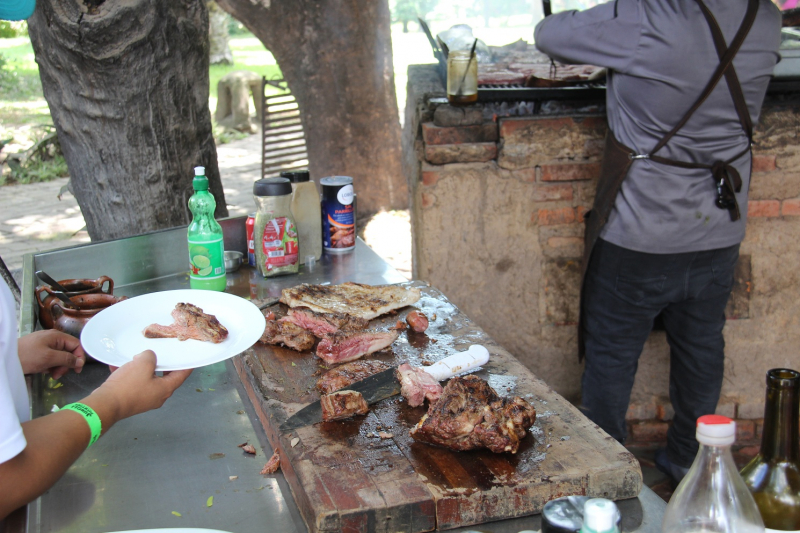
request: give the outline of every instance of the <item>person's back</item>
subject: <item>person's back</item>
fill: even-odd
[[[610,68],[607,103],[609,127],[620,142],[641,154],[648,154],[665,134],[673,128],[698,97],[720,62],[709,27],[697,2],[688,0],[618,0],[594,10],[574,13],[567,29],[563,20],[556,25],[545,22],[536,30],[537,47],[563,61],[593,64]],[[637,159],[632,166],[601,238],[620,246],[649,253],[674,253],[718,248],[738,243],[744,236],[750,157],[745,155],[733,163],[745,183],[737,196],[743,217],[732,223],[727,211],[714,207],[715,189],[709,172],[704,169],[680,169]],[[724,77],[701,107],[657,155],[681,161],[707,163],[731,158],[746,148],[748,140],[737,115]],[[778,56],[776,51],[780,42],[780,11],[768,0],[760,0],[755,22],[733,62],[753,123],[757,121],[766,90]],[[717,21],[727,43],[732,41],[744,18],[747,1],[709,0],[705,2]]]

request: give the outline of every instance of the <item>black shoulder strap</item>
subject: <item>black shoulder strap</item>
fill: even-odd
[[[695,0],[700,6],[712,31],[720,62],[702,93],[694,104],[672,130],[665,135],[649,154],[655,154],[685,125],[693,114],[705,101],[719,82],[723,75],[725,75],[742,125],[749,138],[752,138],[752,123],[741,91],[741,87],[732,65],[733,59],[743,43],[753,24],[758,8],[759,0],[748,0],[748,7],[743,21],[730,45],[727,49],[720,29],[713,17],[701,0]],[[730,69],[733,74],[726,74]]]

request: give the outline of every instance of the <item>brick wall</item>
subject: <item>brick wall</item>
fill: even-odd
[[[583,215],[592,204],[607,126],[604,113],[577,111],[522,117],[499,118],[478,108],[460,109],[447,106],[435,71],[427,66],[410,67],[404,139],[404,166],[411,192],[414,276],[436,285],[487,332],[562,395],[579,405],[582,366],[577,359],[577,330],[579,270],[583,243]],[[743,445],[759,441],[766,370],[780,366],[800,368],[800,158],[797,141],[799,98],[781,97],[766,101],[755,141],[747,236],[743,243],[734,292],[727,310],[725,384],[718,412],[738,420]],[[628,417],[633,441],[663,440],[672,413],[667,391],[668,349],[664,333],[655,331],[647,342],[641,357]]]

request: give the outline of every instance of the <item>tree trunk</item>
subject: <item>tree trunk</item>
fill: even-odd
[[[220,8],[215,1],[212,0],[207,2],[207,6],[209,15],[209,62],[213,65],[229,65],[233,64],[233,56],[229,44],[229,26],[230,18],[229,14]]]
[[[353,177],[360,215],[372,214],[382,209],[402,209],[408,206],[408,190],[401,169],[400,129],[394,82],[388,0],[300,0],[273,2],[266,0],[217,0],[218,4],[246,26],[272,53],[300,106],[306,137],[311,175],[316,179],[332,175],[345,175]]]
[[[39,67],[42,84],[71,177],[73,191],[83,213],[91,240],[113,239],[186,224],[190,215],[185,204],[192,192],[193,166],[204,165],[217,203],[216,217],[228,216],[222,189],[208,105],[209,89],[208,64],[208,17],[204,0],[40,0],[29,22],[29,33]]]

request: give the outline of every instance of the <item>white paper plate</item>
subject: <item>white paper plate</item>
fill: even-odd
[[[221,361],[239,354],[253,345],[263,333],[266,323],[261,311],[249,301],[231,294],[205,290],[174,290],[147,294],[119,302],[105,309],[93,317],[82,330],[81,341],[84,349],[91,357],[109,365],[120,366],[131,360],[133,356],[147,349],[154,351],[157,357],[157,370],[166,371],[201,367]],[[151,324],[171,325],[174,321],[171,315],[176,303],[190,303],[201,308],[204,312],[215,316],[229,332],[227,339],[218,344],[190,339],[183,341],[174,338],[162,339],[152,339],[144,337],[143,330]]]

